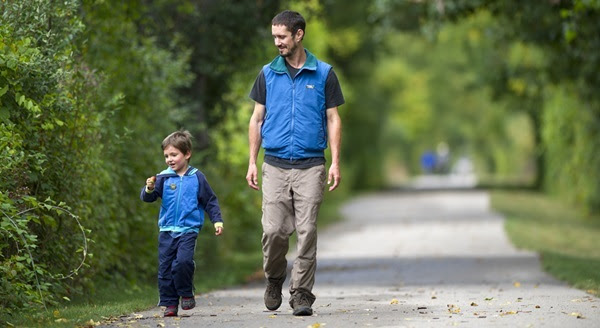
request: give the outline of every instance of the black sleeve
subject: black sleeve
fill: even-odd
[[[266,86],[265,77],[263,71],[261,70],[256,79],[249,95],[249,97],[259,104],[265,105],[266,103]]]
[[[199,181],[199,191],[198,200],[208,214],[210,219],[213,224],[217,222],[223,222],[220,208],[217,197],[203,174],[197,172],[196,174]]]
[[[339,106],[345,103],[345,100],[337,76],[332,68],[331,68],[328,75],[326,82],[325,97],[326,95],[326,108],[330,108]]]

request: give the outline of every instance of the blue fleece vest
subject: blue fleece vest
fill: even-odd
[[[307,55],[306,63],[298,72],[294,79],[290,77],[283,57],[279,56],[263,67],[266,85],[266,114],[261,128],[262,146],[265,150],[265,154],[290,160],[314,157],[324,157],[324,151],[327,147],[327,127],[325,93],[326,80],[331,68],[329,64],[317,60],[315,56],[305,50]]]

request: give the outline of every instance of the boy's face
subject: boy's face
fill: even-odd
[[[176,148],[169,144],[164,150],[165,163],[179,175],[183,175],[187,170],[189,158],[191,157],[191,153],[183,154],[180,150]]]

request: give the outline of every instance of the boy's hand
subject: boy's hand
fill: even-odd
[[[218,236],[220,236],[223,232],[223,227],[216,227],[215,235]]]
[[[149,177],[146,181],[146,186],[147,190],[154,190],[155,186],[156,178],[156,176],[151,176],[153,177]]]

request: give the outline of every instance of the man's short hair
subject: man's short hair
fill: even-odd
[[[306,32],[305,27],[306,29],[306,23],[304,19],[300,13],[293,11],[289,10],[285,10],[275,16],[272,21],[272,25],[284,25],[291,32],[292,36],[296,34],[298,30],[302,30]]]

